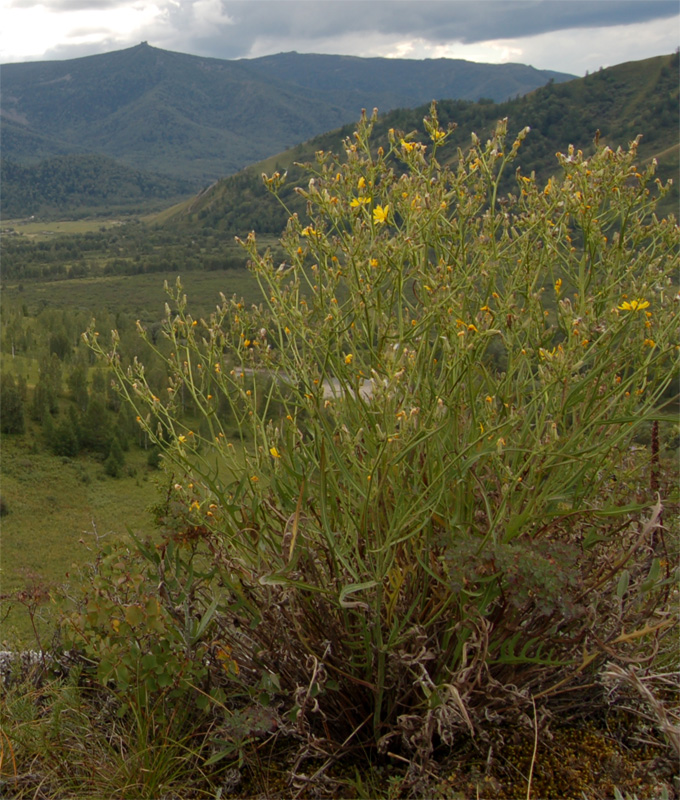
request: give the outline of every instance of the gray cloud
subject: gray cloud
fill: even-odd
[[[222,8],[237,24],[237,29],[251,32],[276,31],[316,36],[325,36],[342,31],[367,30],[391,34],[418,35],[437,42],[453,38],[466,42],[531,35],[568,28],[596,27],[635,23],[678,14],[678,3],[670,0],[626,0],[619,2],[612,0],[472,0],[401,2],[368,2],[360,0],[333,2],[257,0],[232,2],[223,0]]]
[[[279,51],[297,47],[313,52],[315,43],[344,36],[377,34],[386,37],[417,37],[436,46],[452,42],[472,43],[498,39],[510,39],[574,28],[587,28],[634,24],[677,15],[679,9],[676,0],[560,0],[465,0],[369,2],[365,0],[326,1],[292,0],[223,0],[219,5],[220,15],[213,14],[212,30],[193,31],[192,26],[199,22],[207,3],[184,0],[179,6],[168,6],[166,37],[182,30],[182,40],[193,42],[192,51],[223,58],[246,57],[259,41],[280,41]],[[58,0],[69,3],[77,0]]]

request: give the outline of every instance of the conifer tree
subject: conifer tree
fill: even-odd
[[[120,477],[124,464],[124,454],[118,438],[115,435],[111,441],[109,454],[104,464],[106,474],[112,477]]]
[[[0,383],[0,429],[2,433],[19,434],[25,432],[24,404],[20,391],[13,375],[7,373],[2,375]]]

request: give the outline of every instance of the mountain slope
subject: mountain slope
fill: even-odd
[[[290,54],[252,60],[226,61],[163,51],[144,44],[123,51],[65,61],[9,64],[2,66],[3,92],[0,106],[4,157],[14,161],[31,161],[58,154],[92,152],[119,159],[126,165],[193,180],[199,186],[291,145],[356,119],[363,105],[384,110],[427,102],[436,97],[477,97],[499,92],[504,96],[532,90],[556,76],[520,65],[482,65],[442,60],[426,62]]]
[[[48,216],[84,213],[90,215],[99,211],[114,211],[142,206],[147,209],[150,202],[156,200],[155,207],[163,207],[159,201],[171,202],[191,192],[191,184],[171,177],[154,175],[127,167],[105,156],[72,154],[52,157],[35,164],[22,164],[4,159],[0,160],[0,184],[2,188],[2,215],[4,219],[33,215]]]
[[[556,170],[555,152],[566,150],[570,143],[588,153],[598,128],[603,140],[614,146],[626,145],[639,133],[644,134],[639,150],[641,163],[655,157],[659,163],[658,174],[662,179],[677,178],[679,166],[678,125],[678,54],[619,65],[567,83],[547,85],[524,97],[499,104],[444,100],[437,105],[442,125],[454,122],[458,125],[446,150],[454,160],[457,147],[467,148],[472,131],[483,137],[490,133],[498,119],[507,117],[510,136],[526,125],[532,129],[521,149],[517,163],[525,174],[533,170],[544,180]],[[302,171],[295,162],[313,162],[316,150],[339,151],[341,140],[353,132],[353,125],[323,135],[226,178],[198,196],[162,213],[158,219],[160,223],[189,228],[206,227],[243,233],[255,228],[258,232],[280,233],[288,215],[276,200],[262,186],[261,173],[289,170],[289,179],[282,196],[290,208],[304,214],[304,203],[293,191],[294,185],[302,179]],[[391,128],[416,132],[426,142],[421,120],[428,112],[427,105],[414,110],[396,110],[380,118],[374,129],[374,144],[387,147],[387,131]],[[677,179],[672,193],[663,203],[666,210],[677,211]],[[507,175],[504,186],[505,191],[514,191],[514,175]]]

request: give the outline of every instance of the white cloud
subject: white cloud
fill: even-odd
[[[680,42],[680,16],[672,20],[655,20],[634,25],[620,25],[602,29],[590,29],[566,30],[531,37],[485,43],[511,47],[519,52],[515,60],[538,68],[569,72],[581,76],[588,71],[592,72],[600,68],[674,52]]]
[[[54,11],[39,5],[5,7],[2,12],[3,23],[0,35],[0,58],[3,62],[10,61],[37,60],[58,48],[66,52],[72,49],[74,53],[73,57],[85,53],[75,52],[85,47],[90,52],[101,52],[97,45],[104,44],[110,49],[127,46],[131,38],[134,43],[142,37],[142,33],[161,16],[161,9],[153,4],[132,2],[120,4],[114,7],[106,5],[94,8],[61,11]]]

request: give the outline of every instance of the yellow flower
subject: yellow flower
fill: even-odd
[[[634,311],[643,310],[649,307],[650,305],[649,301],[641,298],[623,302],[618,307],[618,309],[626,311]]]
[[[178,438],[179,442],[183,443],[186,442],[186,436],[182,435],[181,434]]]
[[[555,294],[558,295],[560,294],[562,285],[562,280],[563,279],[559,278],[555,281],[554,288]]]
[[[372,258],[369,263],[372,268],[376,268],[378,265],[378,260],[374,258]]]
[[[370,203],[371,199],[370,197],[362,195],[363,196],[356,197],[350,202],[350,206],[354,208]]]
[[[389,210],[389,205],[381,206],[383,205],[377,205],[373,211],[373,219],[375,224],[381,224],[387,221]]]
[[[643,346],[647,346],[648,347],[653,348],[657,345],[656,344],[654,340],[649,338],[646,338],[643,342]]]
[[[359,189],[361,189],[365,188],[366,184],[365,178],[363,176],[359,178],[358,184],[357,184]]]
[[[539,355],[542,359],[552,360],[557,354],[558,349],[553,347],[551,351],[541,347],[538,351]]]
[[[344,360],[347,365],[351,364],[353,360],[353,354],[350,353],[345,356]]]
[[[273,458],[281,458],[281,456],[276,447],[272,446],[269,451]]]
[[[402,138],[400,141],[401,146],[403,147],[406,152],[410,152],[416,147],[415,143],[408,142],[406,141]]]

